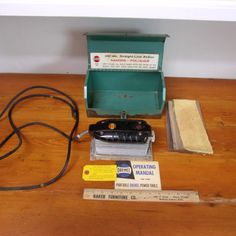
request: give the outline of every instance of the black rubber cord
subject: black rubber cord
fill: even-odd
[[[0,143],[0,148],[4,146],[14,135],[17,135],[18,140],[18,144],[13,149],[1,156],[0,155],[0,160],[4,159],[8,157],[14,153],[19,149],[23,142],[21,130],[27,127],[35,125],[43,126],[51,129],[56,132],[60,134],[68,140],[68,144],[67,153],[64,164],[62,168],[58,174],[53,178],[46,182],[40,184],[23,186],[0,187],[0,191],[21,190],[27,190],[39,188],[47,186],[55,182],[64,175],[70,160],[71,152],[71,146],[75,136],[76,130],[78,126],[79,122],[79,111],[78,107],[76,103],[70,96],[63,92],[57,89],[51,87],[45,86],[33,86],[23,90],[13,97],[0,114],[0,119],[8,110],[8,119],[10,124],[12,128],[12,132]],[[15,107],[21,102],[36,97],[43,97],[55,99],[60,101],[66,104],[70,107],[72,114],[75,120],[73,127],[68,135],[62,131],[53,126],[46,123],[34,121],[34,122],[27,123],[23,125],[17,127],[14,122],[12,118],[12,113]],[[62,97],[55,96],[50,94],[32,94],[22,97],[20,96],[27,92],[35,89],[44,89],[56,93]]]

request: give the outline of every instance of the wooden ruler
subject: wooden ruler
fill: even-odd
[[[92,200],[102,200],[125,201],[133,201],[154,202],[200,202],[198,192],[194,191],[189,191],[167,190],[129,190],[107,189],[87,189],[89,188],[85,189],[84,188],[83,199]]]

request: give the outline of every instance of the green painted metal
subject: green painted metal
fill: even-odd
[[[161,72],[163,56],[164,44],[167,35],[147,35],[125,34],[87,34],[88,46],[88,53],[94,52],[131,53],[155,53],[159,54],[159,60],[158,69],[154,71],[108,70],[96,70],[90,68],[90,56],[89,59],[89,64],[85,84],[85,99],[87,112],[88,116],[119,116],[122,111],[126,112],[128,116],[154,117],[158,117],[161,115],[164,108],[166,93],[163,73]]]
[[[168,35],[154,35],[132,34],[87,34],[87,38],[88,54],[92,52],[100,52],[123,53],[144,53],[159,54],[159,60],[158,69],[160,72],[162,68],[163,54],[165,40]],[[90,57],[88,57],[89,67],[90,69]]]

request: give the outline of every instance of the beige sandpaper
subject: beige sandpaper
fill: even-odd
[[[173,100],[174,104],[174,107],[175,117],[179,131],[179,134],[182,141],[183,147],[186,150],[192,152],[204,153],[209,154],[213,154],[213,150],[209,140],[200,114],[197,105],[196,101],[192,100],[179,99],[175,99]]]

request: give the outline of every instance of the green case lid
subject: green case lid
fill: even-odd
[[[157,71],[162,71],[163,53],[165,40],[168,35],[160,35],[126,34],[127,33],[119,34],[103,34],[99,33],[97,34],[93,34],[87,34],[88,54],[88,66],[91,70],[91,63],[90,53],[131,53],[154,54],[158,54],[158,60]],[[92,70],[99,70],[93,68]]]

